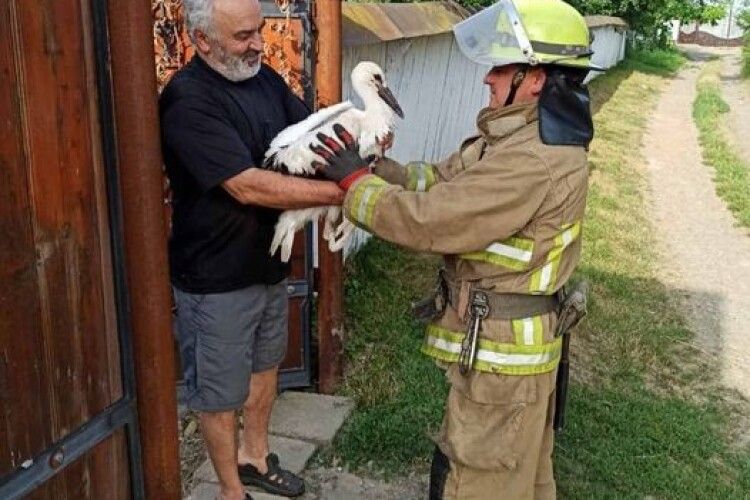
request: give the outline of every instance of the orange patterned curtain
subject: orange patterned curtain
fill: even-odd
[[[154,22],[154,44],[156,76],[159,93],[169,80],[174,72],[190,60],[194,52],[185,28],[182,0],[152,0],[152,10]]]

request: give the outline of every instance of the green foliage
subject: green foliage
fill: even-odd
[[[747,34],[750,30],[750,8],[746,7],[741,11],[737,14],[736,21],[737,25]]]
[[[750,227],[750,165],[742,160],[726,137],[727,132],[724,123],[730,106],[721,98],[719,83],[719,69],[720,61],[709,63],[699,79],[697,96],[693,106],[693,116],[699,130],[704,159],[716,170],[715,180],[717,193],[727,204],[741,225]]]
[[[669,45],[671,38],[669,27],[669,21],[676,19],[684,21],[697,21],[703,23],[715,23],[724,17],[727,5],[726,0],[570,0],[569,2],[585,15],[608,15],[621,17],[626,20],[641,40],[642,45],[649,47],[665,47]]]
[[[671,38],[669,21],[677,19],[687,22],[709,23],[714,24],[723,18],[726,13],[728,0],[566,0],[584,15],[608,15],[621,17],[629,23],[631,29],[636,33],[641,44],[647,48],[658,47],[663,48],[669,46]],[[471,8],[479,8],[493,4],[497,0],[457,0],[463,6]],[[415,0],[381,0],[386,2],[405,3]]]
[[[647,50],[637,49],[630,52],[629,56],[622,64],[622,66],[646,73],[667,76],[671,75],[677,72],[685,62],[685,58],[679,51],[670,49],[659,49]]]
[[[701,0],[684,1],[682,0],[671,0],[669,7],[669,14],[675,19],[685,22],[696,22],[700,24],[709,24],[714,25],[727,15],[728,0],[716,0],[712,2],[708,2]]]
[[[744,32],[742,51],[742,74],[743,78],[750,78],[750,0],[745,0],[742,5],[743,9],[737,14],[736,19],[737,24]]]

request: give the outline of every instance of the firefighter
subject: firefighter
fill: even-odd
[[[432,463],[430,499],[552,499],[556,494],[552,463],[556,376],[562,349],[562,335],[558,326],[562,290],[580,259],[582,222],[586,202],[588,173],[586,151],[593,134],[588,92],[583,82],[592,67],[589,32],[584,19],[574,8],[560,0],[503,0],[458,24],[453,30],[460,48],[472,61],[492,66],[483,81],[490,87],[490,104],[477,115],[478,134],[463,141],[458,151],[437,165],[416,161],[403,167],[388,159],[379,160],[371,173],[348,132],[337,125],[338,140],[321,134],[319,138],[327,147],[312,147],[326,162],[315,162],[317,170],[347,191],[344,206],[346,216],[363,229],[406,248],[445,256],[438,293],[420,308],[431,317],[422,351],[446,367],[450,389]]]

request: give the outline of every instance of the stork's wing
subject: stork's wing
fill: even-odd
[[[285,129],[278,134],[271,143],[268,150],[265,155],[265,161],[268,162],[282,150],[307,133],[320,127],[331,120],[334,120],[337,116],[354,107],[350,101],[343,102],[330,106],[310,115],[309,117],[302,121]]]

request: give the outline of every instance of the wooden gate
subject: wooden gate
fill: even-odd
[[[144,496],[135,397],[135,383],[123,257],[123,242],[114,146],[111,83],[109,79],[106,2],[67,0],[28,1],[4,0],[0,3],[0,196],[0,498],[140,498]]]
[[[306,102],[310,109],[314,109],[313,74],[312,62],[314,53],[309,1],[281,1],[265,0],[261,2],[266,23],[263,30],[264,46],[264,62],[272,66],[285,80],[292,90]],[[286,357],[281,366],[279,383],[281,388],[302,387],[311,385],[311,310],[313,287],[313,234],[310,226],[305,231],[297,235],[293,249],[288,290],[289,296],[289,339]],[[159,90],[163,88],[174,73],[192,58],[194,53],[185,27],[182,0],[151,0],[154,19],[154,41],[156,74]],[[167,191],[165,200],[170,199]]]
[[[174,386],[166,382],[173,374],[164,221],[161,214],[156,85],[153,71],[150,0],[119,2],[115,0],[0,0],[0,137],[0,499],[33,498],[78,499],[177,498],[179,487]],[[267,56],[313,106],[310,2],[298,0],[286,14],[270,1],[262,2],[270,30]],[[312,236],[309,230],[296,242],[290,289],[292,334],[282,384],[299,386],[310,384],[310,312],[312,292]],[[318,327],[324,332],[339,332],[340,315],[326,313]],[[321,251],[321,270],[331,269],[327,252]],[[321,352],[333,352],[329,346],[328,335],[321,335]],[[331,104],[340,94],[318,90]],[[326,299],[319,308],[326,311],[338,302]],[[340,287],[321,287],[329,295],[340,292]]]

